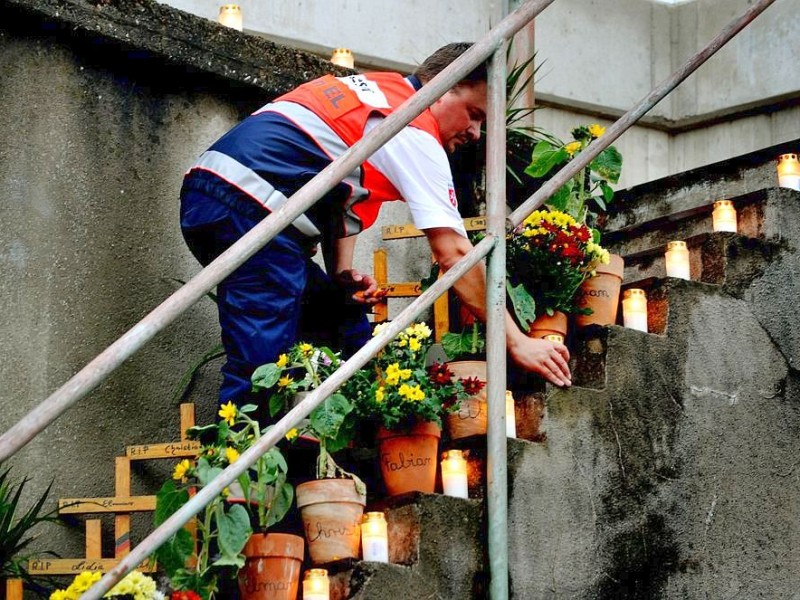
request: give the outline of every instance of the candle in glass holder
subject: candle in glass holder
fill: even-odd
[[[219,23],[225,26],[241,31],[243,30],[243,16],[240,6],[236,4],[225,4],[220,6],[218,19]]]
[[[544,339],[551,341],[556,342],[563,344],[564,342],[564,336],[563,336],[559,334],[551,334],[544,336]]]
[[[737,233],[737,216],[735,208],[731,200],[719,200],[714,203],[712,215],[713,230],[716,232],[728,232]]]
[[[467,464],[465,459],[461,450],[450,450],[443,453],[441,462],[443,491],[445,495],[461,498],[468,498],[467,469]]]
[[[346,48],[337,48],[332,51],[331,63],[352,69],[354,68],[354,58],[352,52]]]
[[[666,264],[666,273],[668,277],[680,278],[690,280],[690,275],[689,252],[685,241],[671,241],[668,244],[665,256]]]
[[[791,153],[780,155],[778,161],[777,170],[779,186],[800,191],[800,163],[797,154]]]
[[[636,288],[631,288],[624,291],[622,303],[623,309],[623,323],[625,327],[634,329],[645,332],[648,332],[647,319],[647,298],[644,290]]]
[[[388,534],[387,523],[383,512],[367,512],[364,516],[361,528],[362,544],[362,552],[363,560],[368,561],[388,563]]]
[[[511,391],[507,389],[506,394],[506,429],[507,437],[516,438],[516,430],[515,405],[513,395]]]
[[[310,569],[305,572],[303,583],[303,600],[329,600],[329,586],[328,573],[326,569]]]

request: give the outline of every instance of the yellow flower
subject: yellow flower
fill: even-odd
[[[430,328],[424,323],[418,323],[413,326],[414,330],[414,334],[420,339],[425,339],[429,338],[432,332]]]
[[[297,428],[293,428],[289,430],[285,436],[288,441],[292,441],[298,437],[299,433]]]
[[[598,138],[603,135],[605,131],[605,127],[603,127],[598,124],[593,124],[588,127],[589,132],[593,138]]]
[[[240,454],[235,448],[231,447],[226,447],[225,452],[226,458],[229,464],[233,463],[239,458]]]
[[[229,426],[233,426],[235,418],[237,414],[237,409],[235,405],[230,401],[225,404],[221,405],[221,407],[218,414],[223,420],[227,422]]]
[[[396,385],[400,382],[398,381],[407,379],[411,377],[411,369],[400,369],[399,363],[393,363],[387,367],[385,381],[390,385]]]
[[[374,337],[380,334],[385,328],[389,326],[389,322],[385,322],[377,325],[375,327],[373,331],[372,336]]]
[[[67,590],[67,592],[73,592],[79,595],[86,591],[95,583],[101,579],[102,573],[98,571],[91,572],[89,571],[85,571],[77,575]]]
[[[221,494],[223,498],[227,498],[230,494],[230,489],[229,487],[225,487],[222,491]]]
[[[409,341],[409,347],[412,352],[414,352],[418,351],[421,347],[421,343],[418,338],[414,337],[412,337]]]
[[[385,387],[382,386],[378,387],[375,393],[375,399],[376,403],[379,403],[383,401],[385,397],[384,388]]]
[[[410,401],[414,401],[421,400],[425,398],[425,394],[418,385],[412,386],[407,385],[409,384],[402,384],[397,392],[401,395],[400,396],[405,398]]]
[[[581,142],[577,141],[569,143],[565,147],[565,149],[570,156],[573,156],[575,152],[581,148]]]
[[[314,349],[312,345],[308,343],[300,343],[299,349],[302,355],[307,358],[313,354]]]
[[[173,473],[172,478],[177,481],[183,481],[186,477],[188,471],[192,468],[192,462],[188,459],[184,459],[177,464],[175,468]]]
[[[397,342],[397,346],[402,348],[408,345],[408,339],[409,339],[407,335],[401,333],[398,338]]]
[[[281,377],[278,382],[278,386],[281,387],[286,387],[293,383],[293,378],[287,375],[282,377]]]
[[[280,355],[276,363],[277,367],[281,368],[285,367],[288,363],[288,356],[284,353],[285,354],[280,354]]]

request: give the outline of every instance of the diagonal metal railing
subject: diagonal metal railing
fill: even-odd
[[[0,463],[15,453],[80,398],[84,397],[130,356],[268,242],[377,149],[461,79],[466,73],[491,56],[489,79],[487,182],[487,237],[399,315],[395,320],[258,440],[245,453],[137,546],[80,599],[97,600],[125,574],[136,567],[322,402],[459,279],[491,252],[487,274],[487,340],[489,415],[488,507],[491,597],[498,600],[508,598],[506,443],[504,422],[505,362],[505,232],[518,224],[658,102],[776,0],[759,0],[733,21],[720,34],[625,114],[596,141],[504,220],[505,100],[505,56],[502,45],[554,0],[532,0],[510,14],[477,43],[364,138],[302,188],[279,210],[273,213],[108,348],[0,438]]]

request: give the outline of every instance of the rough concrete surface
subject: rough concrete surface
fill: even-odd
[[[715,287],[691,282],[678,282],[670,286],[667,336],[659,336],[611,327],[607,353],[607,384],[604,390],[579,389],[553,393],[548,401],[547,442],[541,446],[518,442],[510,448],[512,590],[516,598],[665,598],[792,597],[799,563],[790,549],[800,541],[796,496],[800,490],[795,470],[800,411],[795,394],[796,377],[746,302],[734,298]]]

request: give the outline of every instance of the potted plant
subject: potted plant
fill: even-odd
[[[36,538],[32,530],[38,525],[45,522],[58,522],[57,507],[45,512],[44,508],[51,490],[52,482],[43,492],[25,511],[21,510],[24,502],[25,487],[29,480],[27,476],[17,483],[10,481],[10,468],[0,473],[0,581],[4,588],[6,579],[21,579],[28,588],[36,590],[37,586],[26,567],[31,555],[26,554],[26,549]]]
[[[598,228],[602,227],[608,203],[614,199],[614,192],[610,185],[619,182],[622,164],[622,156],[614,146],[609,146],[554,194],[545,205],[552,210],[565,212],[577,221],[592,228],[593,241],[599,244],[600,236]],[[623,276],[624,262],[620,255],[610,255],[608,260],[598,264],[595,272],[578,286],[576,304],[580,310],[576,313],[576,324],[581,327],[592,324],[607,325],[615,322],[620,288]],[[545,178],[575,159],[595,140],[604,134],[605,129],[597,124],[579,126],[571,131],[573,141],[565,143],[552,136],[539,140],[534,148],[531,162],[524,172],[534,178]]]
[[[441,436],[441,423],[443,415],[456,410],[465,394],[463,381],[455,377],[446,364],[436,363],[426,368],[426,355],[432,343],[430,328],[423,323],[416,323],[406,328],[361,370],[355,381],[358,410],[361,416],[376,423],[382,477],[389,496],[411,491],[434,492],[438,454],[438,443]],[[386,324],[381,324],[374,329],[376,335]]]
[[[297,485],[297,505],[300,510],[312,563],[319,565],[343,559],[358,557],[360,544],[360,526],[366,501],[366,486],[356,475],[340,468],[332,454],[350,445],[355,429],[354,403],[339,389],[310,413],[309,418],[291,431],[287,437],[294,440],[302,435],[318,442],[319,451],[316,463],[316,479]],[[318,387],[342,364],[339,354],[326,347],[316,347],[306,342],[299,342],[279,357],[277,361],[260,366],[252,375],[253,391],[270,391],[270,413],[273,417],[295,400],[297,394],[310,392]]]
[[[197,551],[195,557],[195,541],[187,529],[180,530],[156,551],[156,557],[176,590],[195,591],[204,600],[214,599],[220,575],[234,577],[239,569],[246,568],[240,579],[245,595],[251,580],[251,571],[246,566],[245,549],[271,549],[280,551],[273,562],[288,564],[270,575],[274,578],[261,583],[261,587],[280,589],[285,595],[272,594],[270,598],[293,598],[289,590],[293,584],[285,578],[293,576],[296,595],[303,552],[302,539],[297,536],[293,544],[281,534],[268,534],[261,539],[267,528],[280,521],[290,508],[294,492],[287,480],[287,464],[279,449],[273,447],[259,458],[237,481],[238,485],[227,488],[201,511],[196,522]],[[189,438],[200,440],[201,446],[197,460],[183,459],[175,468],[171,481],[165,482],[157,496],[155,524],[159,525],[188,501],[191,487],[207,485],[261,436],[260,424],[249,416],[258,408],[252,404],[239,407],[229,402],[221,406],[217,423],[189,429]],[[259,531],[254,536],[250,518],[258,524]],[[241,498],[231,494],[231,489],[241,490]]]
[[[551,210],[536,210],[507,236],[507,289],[517,319],[524,330],[530,329],[529,336],[543,337],[549,334],[566,335],[567,314],[583,311],[576,303],[576,292],[582,283],[593,274],[596,267],[609,261],[609,253],[596,243],[591,229],[563,211]]]
[[[102,597],[107,598],[114,598],[118,600],[165,600],[164,594],[157,590],[156,582],[150,577],[136,570],[132,570]],[[50,600],[76,600],[86,591],[101,579],[103,574],[99,571],[83,571],[76,576],[67,588],[55,590],[50,596]]]
[[[461,322],[465,326],[460,333],[448,332],[442,338],[442,347],[448,358],[447,365],[454,377],[461,380],[465,390],[465,396],[461,401],[458,409],[445,415],[445,424],[450,438],[455,440],[475,435],[486,435],[488,425],[488,408],[485,388],[487,379],[487,364],[485,358],[485,337],[483,325],[470,314],[462,314]]]

